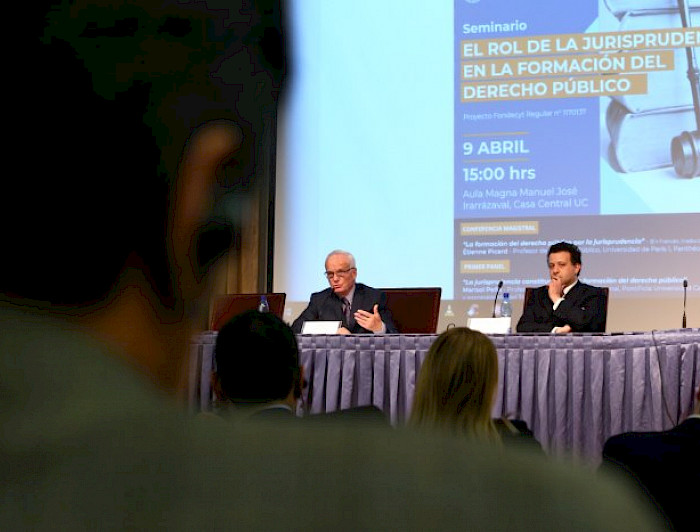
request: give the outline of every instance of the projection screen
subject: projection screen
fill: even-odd
[[[690,27],[684,29],[676,0],[586,0],[532,3],[513,0],[464,0],[427,2],[414,0],[300,0],[289,3],[293,71],[279,121],[275,231],[274,290],[287,293],[286,319],[291,322],[305,306],[310,294],[328,286],[323,274],[325,254],[337,248],[350,250],[357,258],[358,280],[375,287],[442,287],[440,331],[450,323],[465,325],[467,316],[490,317],[498,282],[514,301],[514,320],[520,316],[524,288],[547,283],[546,250],[551,243],[566,240],[576,243],[583,252],[582,281],[611,288],[607,331],[680,328],[684,297],[683,280],[687,280],[688,326],[700,327],[700,177],[683,177],[676,172],[695,165],[692,142],[674,163],[670,145],[674,137],[700,130],[688,75],[688,51],[700,47],[700,0],[690,0]]]

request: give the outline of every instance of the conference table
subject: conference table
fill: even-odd
[[[594,465],[598,463],[605,440],[612,435],[627,431],[656,431],[671,428],[692,411],[694,387],[700,386],[700,329],[683,329],[639,333],[609,334],[523,334],[489,335],[498,350],[499,382],[492,416],[525,420],[548,454]],[[408,419],[415,391],[416,376],[431,344],[438,335],[397,334],[393,335],[299,335],[300,356],[308,384],[303,393],[304,408],[312,414],[373,404],[384,411],[393,425],[401,425]],[[207,410],[211,407],[210,379],[216,333],[210,330],[194,337],[190,346],[189,401],[192,411]]]

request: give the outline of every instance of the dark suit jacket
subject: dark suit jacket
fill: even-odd
[[[339,297],[335,295],[331,288],[312,294],[309,305],[293,323],[292,328],[295,333],[300,334],[304,321],[322,321],[341,320],[351,333],[371,333],[371,331],[363,328],[352,319],[350,324],[346,324],[342,309],[342,303]],[[386,327],[386,333],[397,333],[398,331],[392,321],[391,314],[386,306],[386,295],[380,291],[360,283],[356,283],[351,310],[352,313],[361,309],[372,313],[374,304],[379,304],[379,313]]]
[[[273,406],[265,408],[256,411],[250,415],[249,419],[256,421],[277,422],[284,423],[295,422],[300,419],[290,410],[282,406]]]
[[[517,332],[549,332],[555,327],[570,325],[573,332],[604,332],[606,319],[606,304],[604,291],[599,288],[579,282],[569,292],[554,312],[552,309],[553,303],[549,297],[547,285],[535,289],[517,325]]]
[[[372,404],[367,406],[359,406],[335,411],[309,415],[304,418],[304,422],[360,424],[364,424],[388,427],[391,427],[389,420],[382,410]]]
[[[619,468],[632,477],[664,512],[677,531],[696,530],[700,521],[697,512],[697,506],[700,499],[700,418],[689,418],[679,425],[667,431],[659,432],[633,432],[617,435],[608,439],[603,450],[603,468]]]

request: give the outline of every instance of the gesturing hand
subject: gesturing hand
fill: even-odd
[[[383,326],[383,323],[380,315],[378,311],[378,304],[375,304],[373,308],[373,312],[371,313],[361,309],[355,312],[354,317],[357,323],[361,325],[364,328],[373,332],[377,332],[381,330]]]

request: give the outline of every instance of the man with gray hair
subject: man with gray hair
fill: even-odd
[[[380,291],[360,283],[356,283],[357,271],[355,259],[351,253],[343,250],[334,250],[329,253],[325,262],[325,275],[330,285],[328,289],[312,294],[309,305],[293,323],[292,328],[295,333],[300,333],[305,321],[341,321],[342,325],[338,330],[338,334],[352,334],[363,333],[370,334],[397,333],[398,331],[394,325],[389,311],[386,307],[386,295]]]

